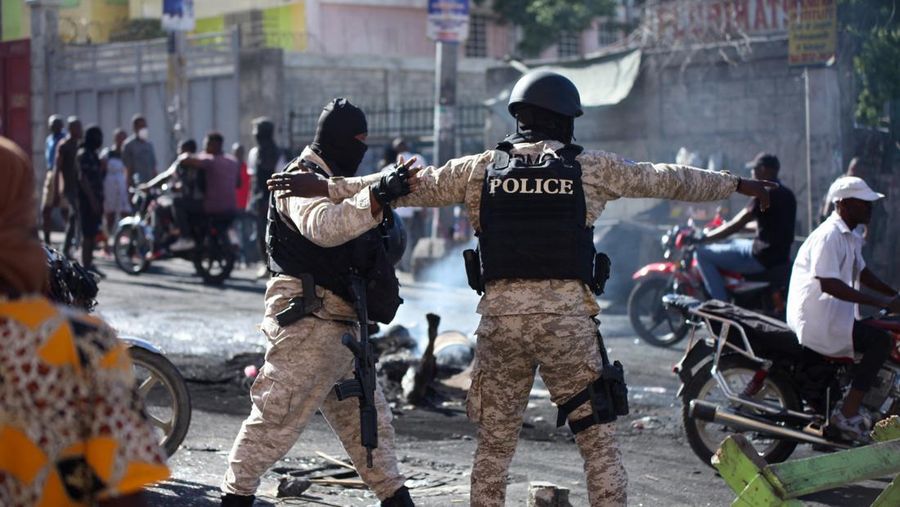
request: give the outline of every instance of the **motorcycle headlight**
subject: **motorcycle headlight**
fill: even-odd
[[[670,235],[667,233],[662,236],[661,241],[661,247],[663,251],[669,250],[668,249],[670,239]]]

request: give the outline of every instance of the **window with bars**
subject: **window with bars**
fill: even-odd
[[[558,56],[562,58],[567,57],[573,57],[581,55],[580,33],[564,32],[560,34],[558,42]]]
[[[481,14],[471,14],[469,21],[469,30],[468,37],[465,43],[465,57],[484,58],[488,56],[487,35],[488,16]]]

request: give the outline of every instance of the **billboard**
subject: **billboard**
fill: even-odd
[[[468,37],[469,17],[469,0],[428,0],[428,17],[427,36],[434,41],[457,43],[463,41]]]
[[[170,31],[193,31],[195,27],[194,0],[163,0],[163,13],[161,19],[161,23],[163,30]]]
[[[790,65],[818,65],[825,64],[835,56],[836,48],[836,0],[806,0],[800,1],[790,0],[788,6],[789,28],[789,42],[788,49]]]

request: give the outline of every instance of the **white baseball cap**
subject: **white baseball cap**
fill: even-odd
[[[873,191],[862,178],[851,176],[843,176],[834,181],[829,190],[828,194],[830,202],[836,202],[843,199],[852,198],[868,201],[876,201],[885,197],[884,194]]]

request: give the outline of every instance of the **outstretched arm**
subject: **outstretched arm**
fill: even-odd
[[[392,201],[392,205],[397,207],[414,206],[442,206],[462,202],[476,168],[485,154],[451,160],[440,168],[430,167],[410,170],[410,181],[411,193]],[[284,191],[285,196],[320,197],[328,197],[334,202],[367,193],[372,207],[373,216],[380,216],[381,207],[373,196],[372,186],[382,181],[386,173],[377,173],[361,177],[327,179],[312,172],[276,173],[268,182],[269,189],[273,191]],[[403,165],[411,165],[413,159]]]
[[[646,162],[631,162],[612,154],[596,151],[589,151],[579,157],[584,168],[584,179],[588,192],[592,191],[605,200],[611,200],[623,197],[638,197],[659,198],[690,201],[712,201],[724,199],[735,192],[758,198],[763,210],[769,206],[768,189],[778,185],[773,183],[741,178],[728,173],[711,171],[677,164],[654,164]]]

